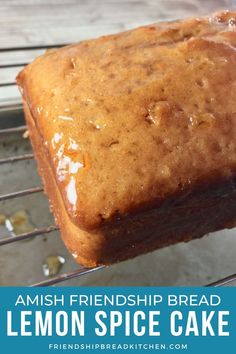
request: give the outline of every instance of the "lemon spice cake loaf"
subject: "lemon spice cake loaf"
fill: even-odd
[[[23,69],[16,79],[22,93],[25,113],[31,140],[46,193],[65,244],[78,262],[88,267],[103,264],[110,264],[178,242],[191,240],[222,228],[233,227],[236,220],[236,13],[226,11],[206,17],[146,26],[125,32],[75,44],[45,53]]]

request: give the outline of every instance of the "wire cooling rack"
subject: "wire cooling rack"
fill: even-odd
[[[30,239],[36,236],[41,236],[52,232],[58,230],[58,227],[54,225],[50,225],[50,226],[42,228],[37,228],[30,232],[25,233],[15,236],[0,237],[0,247],[11,243],[15,243],[23,240]],[[37,283],[30,286],[47,286],[56,284],[73,278],[82,276],[98,270],[104,268],[104,266],[100,266],[89,269],[87,268],[81,268],[68,273],[63,274]],[[43,186],[37,186],[31,188],[25,189],[15,192],[0,195],[0,202],[15,198],[23,197],[31,194],[43,192]],[[18,161],[22,161],[31,159],[35,158],[33,154],[22,154],[24,155],[12,156],[5,158],[0,158],[0,165],[7,164],[11,164]],[[0,135],[12,134],[18,132],[23,132],[28,128],[24,125],[11,128],[1,129],[0,131]],[[13,108],[13,106],[0,107],[6,111]]]
[[[0,237],[0,247],[11,243],[15,243],[23,240],[30,239],[36,236],[41,236],[52,232],[58,230],[58,227],[54,225],[50,225],[50,226],[42,228],[37,228],[30,232],[25,233],[15,236]],[[86,268],[81,268],[68,273],[63,274],[37,283],[30,286],[45,286],[54,285],[61,282],[77,277],[88,274],[97,270],[104,268],[104,265],[99,267],[95,267],[90,269]],[[0,202],[15,198],[26,196],[31,194],[43,192],[43,186],[37,186],[10,193],[0,195]],[[0,165],[7,164],[11,164],[18,161],[22,161],[31,159],[35,158],[33,154],[22,154],[24,155],[12,156],[0,159]],[[0,135],[12,134],[18,132],[24,132],[27,128],[25,125],[12,128],[2,129],[0,131]],[[5,110],[12,109],[12,106],[3,107]]]
[[[60,47],[66,44],[61,44],[56,46],[54,45],[28,47],[0,48],[0,75],[3,69],[15,68],[17,73],[24,65],[26,65],[28,61],[23,59],[29,57],[26,53],[34,51],[38,56],[40,50],[45,51],[46,49]],[[14,124],[13,126],[9,119],[1,119],[3,116],[15,111],[16,117],[22,110],[19,94],[14,97],[7,98],[4,94],[2,99],[0,95],[0,127],[0,136],[12,134],[19,132],[23,132],[28,128],[24,125]],[[73,278],[84,276],[88,274],[102,269],[106,266],[100,266],[89,269],[87,268],[80,268],[70,272],[30,285],[31,286],[51,286]],[[7,237],[0,237],[0,246],[2,246],[39,236],[49,234],[54,231],[58,230],[58,227],[54,225],[50,225],[43,228],[37,228],[32,231],[15,236]],[[0,202],[15,198],[18,198],[36,193],[40,193],[44,191],[42,186],[36,186],[26,189],[20,190],[15,192],[4,194],[0,194]],[[34,159],[34,155],[31,153],[29,154],[24,154],[15,156],[5,157],[0,159],[0,166],[6,164],[13,164],[17,162]],[[236,273],[230,276],[208,285],[209,286],[225,286],[236,285]],[[3,76],[4,80],[1,81],[1,74],[0,76],[0,89],[5,89],[9,87],[14,87],[16,86],[14,78],[7,78]],[[12,52],[17,53],[22,53],[22,50],[26,55],[8,55]],[[9,54],[1,58],[1,53]],[[9,62],[3,58],[12,58]]]
[[[18,125],[11,126],[13,122],[9,122],[9,119],[3,119],[5,115],[9,116],[9,113],[15,113],[17,116],[22,109],[19,95],[16,90],[15,75],[24,66],[36,56],[49,49],[54,49],[65,45],[68,43],[62,43],[57,45],[37,46],[20,47],[0,48],[0,111],[2,119],[0,121],[0,127],[5,129],[0,129],[0,135],[7,135],[19,132],[23,132],[28,128],[24,125]],[[30,239],[34,237],[48,234],[59,229],[56,225],[51,225],[43,228],[36,228],[35,230],[15,236],[8,237],[0,236],[0,246],[18,242],[23,240]],[[105,266],[102,266],[89,269],[87,268],[80,268],[68,273],[63,274],[37,283],[30,286],[48,286],[60,283],[67,280],[85,275],[103,268]],[[32,194],[43,192],[43,186],[37,186],[5,194],[0,194],[0,202],[15,198],[18,198]],[[35,155],[31,154],[26,154],[4,158],[0,158],[0,169],[2,164],[11,164],[22,161],[33,159]],[[10,69],[10,74],[6,75]]]

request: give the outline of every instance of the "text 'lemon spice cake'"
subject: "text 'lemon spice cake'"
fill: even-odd
[[[117,262],[175,243],[198,238],[210,232],[235,225],[236,221],[236,12],[220,12],[209,17],[145,26],[129,31],[82,42],[45,53],[23,69],[17,77],[17,83],[21,88],[26,119],[40,174],[57,224],[60,228],[63,240],[77,262],[89,267]]]

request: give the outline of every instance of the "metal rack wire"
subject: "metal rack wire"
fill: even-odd
[[[54,285],[67,280],[84,275],[88,274],[97,270],[104,268],[104,265],[99,267],[95,267],[90,269],[86,268],[81,268],[68,273],[63,274],[37,283],[30,286],[45,286]],[[10,237],[0,237],[0,245],[1,246],[32,238],[36,236],[41,236],[52,232],[58,230],[58,227],[54,225],[42,228],[37,228],[33,231]],[[34,187],[12,193],[0,195],[0,202],[11,199],[29,195],[35,193],[39,193],[43,191],[43,187],[39,186]],[[34,158],[34,154],[24,154],[26,155],[15,156],[7,157],[9,158],[0,159],[0,164],[7,164]],[[6,134],[13,133],[26,130],[26,126],[20,126],[20,127],[5,129],[0,130],[0,134]]]
[[[73,278],[79,277],[105,268],[105,266],[100,266],[89,269],[87,268],[80,268],[75,270],[34,284],[29,286],[51,286]],[[49,234],[54,231],[58,230],[58,226],[53,225],[43,228],[37,228],[30,232],[10,237],[0,237],[0,246],[1,246],[38,236]],[[0,195],[0,202],[15,198],[21,197],[36,193],[39,193],[43,191],[43,186],[36,186],[30,188],[10,193]],[[14,99],[14,100],[0,99],[0,111],[5,112],[16,111],[21,107],[21,103]],[[12,156],[0,159],[0,165],[11,164],[16,162],[34,159],[34,154],[22,154],[24,155]],[[59,47],[63,44],[55,46],[56,45],[39,46],[20,48],[0,48],[0,53],[12,51],[39,49],[44,49]],[[24,125],[1,129],[0,130],[0,136],[2,135],[11,134],[19,132],[23,132],[28,128]],[[236,274],[235,274],[208,285],[209,286],[226,286],[236,282]],[[25,62],[20,62],[8,64],[4,62],[0,62],[0,69],[15,67],[19,68],[28,63]],[[1,83],[0,81],[0,87],[14,86],[15,82],[10,80],[9,82]]]
[[[37,283],[30,286],[47,286],[56,284],[73,278],[82,276],[103,268],[105,267],[103,266],[92,268],[91,269],[81,268],[75,270]],[[0,246],[2,246],[23,240],[30,239],[36,236],[41,236],[52,232],[58,230],[58,226],[53,225],[43,228],[37,228],[30,232],[10,237],[0,237]],[[30,188],[10,193],[0,195],[0,202],[15,198],[18,198],[43,191],[43,186],[36,186]],[[0,112],[7,112],[16,111],[22,108],[21,103],[19,98],[5,98],[0,98]],[[0,48],[0,54],[17,51],[15,52],[21,51],[27,53],[27,50],[43,50],[57,48],[67,44],[65,43],[56,45],[50,44],[46,46],[42,45],[25,47]],[[30,153],[16,156],[12,156],[0,159],[0,165],[11,164],[17,162],[34,159],[34,155]],[[21,67],[27,64],[27,61],[17,60],[14,62],[8,63],[8,61],[3,58],[0,63],[0,69],[4,69],[15,68],[19,71]],[[23,132],[28,128],[24,125],[1,129],[0,130],[0,135],[12,134],[20,132]],[[5,81],[0,83],[0,88],[15,87],[15,82],[13,77]]]
[[[54,285],[67,280],[85,275],[101,269],[105,268],[105,266],[99,266],[91,269],[85,268],[81,268],[68,273],[65,273],[49,279],[30,285],[34,287],[39,286],[49,286]],[[38,228],[30,232],[21,234],[16,236],[0,238],[0,247],[8,244],[17,242],[23,240],[32,238],[36,236],[41,236],[47,234],[49,234],[54,231],[59,230],[58,226],[53,225],[46,227],[42,228]],[[35,193],[39,193],[43,191],[43,186],[37,186],[35,187],[26,189],[11,193],[5,194],[0,195],[0,202],[11,199],[29,195]],[[7,158],[0,159],[0,164],[6,164],[13,163],[18,161],[22,161],[35,158],[33,154],[23,154],[25,155],[11,156]],[[227,286],[236,281],[236,273],[230,276],[208,285],[217,287],[222,286]],[[13,128],[3,129],[0,130],[0,136],[3,134],[8,134],[20,132],[23,132],[28,128],[24,125]]]

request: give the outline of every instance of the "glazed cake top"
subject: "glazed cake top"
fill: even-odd
[[[36,126],[35,134],[40,134],[60,191],[69,214],[74,223],[86,229],[95,227],[105,220],[129,214],[152,207],[169,197],[187,188],[193,188],[198,183],[207,182],[216,176],[229,177],[236,173],[236,156],[236,12],[221,12],[208,17],[191,19],[175,22],[154,24],[118,34],[102,37],[48,52],[35,60],[18,75],[17,81],[23,92],[23,96],[29,107]]]

